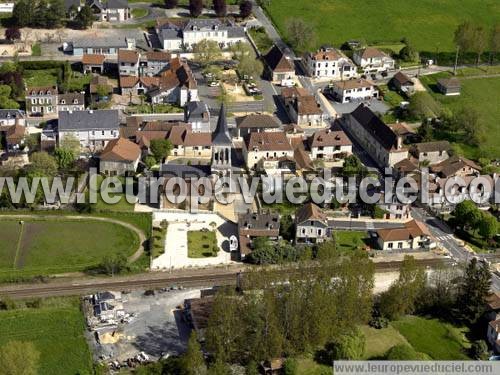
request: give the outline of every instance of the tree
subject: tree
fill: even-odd
[[[411,116],[415,118],[424,119],[431,117],[435,117],[439,115],[440,111],[440,106],[429,93],[425,92],[417,92],[410,97],[410,103],[408,107],[408,110]]]
[[[227,13],[227,9],[226,0],[213,0],[213,6],[215,13],[217,17],[225,17]]]
[[[176,8],[178,4],[178,0],[165,0],[165,6],[167,9],[171,9]]]
[[[81,8],[81,9],[76,16],[75,21],[77,25],[77,27],[81,29],[85,29],[91,27],[93,24],[95,17],[93,12],[90,6],[86,4],[85,6]]]
[[[38,365],[40,354],[32,342],[10,341],[0,348],[0,362],[2,365],[2,374],[9,375],[36,375],[38,372]]]
[[[201,348],[201,345],[199,344],[196,332],[193,330],[189,338],[186,352],[182,358],[183,367],[188,375],[198,375],[206,373],[206,367]]]
[[[163,139],[153,139],[155,140],[151,140],[150,147],[151,152],[155,158],[158,163],[162,162],[162,160],[168,157],[173,147],[171,142],[169,141],[171,140]]]
[[[348,333],[342,334],[331,343],[327,345],[326,349],[332,361],[335,360],[357,360],[361,359],[364,353],[365,341],[365,337],[363,333],[360,329],[356,327]]]
[[[476,65],[480,64],[480,59],[483,52],[487,49],[490,44],[490,34],[488,30],[482,26],[478,26],[474,28],[473,39],[472,49],[470,50],[476,54]]]
[[[356,155],[353,154],[348,156],[344,159],[344,163],[342,167],[342,175],[345,176],[359,176],[363,174],[366,170],[365,166],[363,165],[361,161]]]
[[[239,7],[240,11],[240,16],[241,18],[245,18],[249,17],[252,13],[253,6],[252,2],[248,0],[245,0],[241,2]]]
[[[479,210],[473,201],[469,200],[464,200],[456,205],[453,213],[457,225],[465,228],[469,228],[475,230],[481,218],[481,214]]]
[[[486,212],[482,212],[481,218],[478,223],[478,227],[479,233],[482,237],[489,240],[493,238],[497,235],[499,227],[498,224],[498,220],[491,214]]]
[[[490,42],[492,55],[490,63],[493,63],[493,57],[496,53],[498,55],[500,52],[500,23],[495,25],[492,29]]]
[[[204,39],[197,43],[193,47],[193,53],[197,54],[196,59],[200,64],[205,66],[209,63],[216,61],[222,57],[222,52],[219,45],[216,41]]]
[[[10,27],[5,30],[5,38],[10,41],[17,41],[21,39],[21,33],[19,28],[15,27]]]
[[[473,342],[471,346],[469,351],[472,358],[476,360],[487,360],[489,356],[489,352],[487,343],[483,340],[478,340]]]
[[[58,164],[59,168],[66,169],[72,166],[74,161],[75,161],[75,156],[73,152],[69,149],[59,147],[54,150],[54,156]]]
[[[461,51],[466,52],[471,50],[473,43],[473,39],[474,29],[471,23],[467,21],[459,25],[455,31],[454,36],[454,43]]]
[[[405,38],[404,40],[403,38],[403,43],[406,45],[400,50],[399,54],[399,58],[404,61],[408,61],[410,62],[419,60],[419,55],[418,51],[415,50],[409,40]]]
[[[263,70],[263,66],[260,60],[256,59],[252,56],[242,56],[239,60],[238,66],[237,68],[241,76],[256,77],[261,77]]]
[[[65,135],[64,138],[59,141],[59,146],[62,148],[69,150],[74,154],[75,158],[79,156],[80,155],[81,147],[79,139],[74,135],[72,134],[68,134],[70,135]]]
[[[283,366],[283,374],[286,375],[294,375],[298,374],[298,366],[297,361],[293,358],[288,358],[284,361]]]
[[[483,139],[484,135],[484,129],[483,122],[480,121],[480,114],[474,107],[466,106],[461,106],[453,112],[452,119],[452,128],[458,131],[462,131],[468,134],[466,142],[472,145],[479,145]]]
[[[31,25],[33,21],[34,14],[33,7],[31,2],[27,0],[20,0],[15,3],[12,16],[14,23],[17,27],[25,27]]]
[[[122,272],[127,269],[127,261],[126,257],[122,254],[118,254],[116,255],[109,255],[104,258],[101,264],[101,268],[104,273],[108,275],[113,276]]]
[[[465,272],[461,280],[457,302],[457,310],[463,320],[470,324],[474,324],[484,313],[486,304],[486,300],[490,293],[491,281],[491,273],[488,264],[485,262],[478,262],[477,258],[473,258],[466,267]]]
[[[50,155],[46,152],[36,152],[31,155],[31,163],[28,168],[35,173],[39,174],[40,176],[51,177],[56,176],[58,168],[55,158]]]
[[[232,372],[228,364],[218,359],[216,359],[214,363],[210,366],[208,371],[208,375],[232,375]]]
[[[313,27],[300,18],[290,18],[286,23],[286,35],[288,40],[295,50],[302,52],[306,50],[315,43],[316,39],[316,33]]]
[[[292,215],[282,215],[280,219],[280,231],[279,233],[282,238],[289,241],[294,239],[294,222],[291,216]]]
[[[202,14],[203,8],[203,0],[189,0],[189,7],[190,13],[192,17],[198,17]]]
[[[423,142],[428,142],[432,141],[433,137],[433,128],[430,122],[426,120],[424,120],[421,125],[417,130],[417,133],[421,138]]]
[[[147,155],[144,160],[144,162],[148,169],[150,169],[157,164],[156,158],[154,157],[155,156]]]

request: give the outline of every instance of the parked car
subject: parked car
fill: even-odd
[[[290,79],[283,79],[280,84],[281,84],[282,87],[291,87],[295,86],[295,84],[294,80]]]

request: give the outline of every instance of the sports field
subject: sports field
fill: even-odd
[[[379,0],[375,1],[359,0],[272,0],[263,2],[265,8],[282,35],[286,35],[285,30],[286,20],[290,18],[301,18],[316,28],[318,46],[326,43],[338,46],[348,40],[364,40],[369,43],[378,42],[385,44],[400,41],[403,37],[407,37],[419,51],[438,52],[454,51],[453,38],[454,31],[458,25],[464,21],[469,20],[488,27],[500,21],[500,0]]]
[[[62,218],[31,220],[24,220],[22,224],[19,220],[0,218],[0,279],[18,275],[42,275],[81,271],[88,267],[98,265],[106,255],[123,254],[128,257],[134,253],[139,247],[138,235],[122,225],[102,221],[84,220],[71,220]]]

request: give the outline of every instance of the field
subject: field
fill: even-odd
[[[83,315],[79,307],[78,299],[66,299],[62,300],[56,299],[57,303],[42,302],[43,306],[37,309],[21,309],[5,311],[0,311],[0,347],[13,340],[25,342],[32,342],[40,353],[38,374],[92,374],[92,361],[88,346],[83,334],[85,329]]]
[[[463,329],[456,328],[447,323],[443,323],[435,319],[426,319],[414,316],[408,316],[400,320],[392,323],[392,324],[406,339],[414,348],[418,352],[425,353],[435,360],[465,360],[469,359],[464,352],[469,345],[465,338]]]
[[[365,347],[364,359],[372,359],[383,358],[387,351],[394,346],[401,344],[408,344],[407,340],[392,326],[390,324],[387,328],[377,329],[367,326],[362,326],[361,328],[366,340]]]
[[[484,145],[479,149],[465,145],[464,140],[468,134],[457,135],[455,138],[456,143],[459,143],[466,157],[477,159],[479,157],[484,155],[491,158],[500,158],[500,125],[498,121],[500,117],[500,107],[498,104],[498,96],[500,92],[500,77],[460,79],[462,87],[460,96],[452,97],[446,97],[435,92],[435,84],[438,78],[446,77],[448,73],[441,73],[433,75],[421,77],[421,81],[426,85],[433,96],[443,105],[451,109],[463,107],[469,108],[472,107],[476,109],[480,116],[480,120],[484,125],[486,137]]]
[[[129,256],[135,252],[139,245],[137,235],[121,225],[106,222],[87,220],[72,221],[59,218],[43,220],[24,220],[23,226],[16,220],[2,219],[0,216],[0,223],[2,230],[0,234],[0,279],[6,279],[10,277],[29,275],[43,275],[79,271],[83,271],[85,268],[99,264],[105,255],[122,254]]]
[[[337,245],[340,250],[349,250],[347,251],[353,250],[357,247],[361,248],[365,244],[364,240],[368,238],[367,232],[355,231],[337,231],[336,234]]]
[[[211,231],[189,231],[187,235],[188,239],[188,257],[193,258],[202,258],[215,256],[214,251],[218,250],[217,249],[217,244],[215,232]]]
[[[435,52],[436,50],[449,52],[454,51],[453,38],[454,31],[459,24],[467,19],[489,27],[500,21],[500,3],[496,0],[463,0],[459,2],[455,0],[422,0],[417,2],[410,0],[380,0],[376,1],[356,0],[319,0],[315,1],[305,0],[273,0],[263,2],[266,9],[282,35],[285,35],[285,25],[288,18],[301,18],[316,28],[317,38],[317,46],[328,43],[338,46],[348,40],[364,40],[370,43],[377,42],[385,44],[392,44],[400,41],[403,37],[407,37],[419,51]]]

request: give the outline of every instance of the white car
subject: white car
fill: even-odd
[[[295,86],[295,84],[294,80],[290,79],[285,79],[281,81],[281,86],[284,87],[291,87]]]

